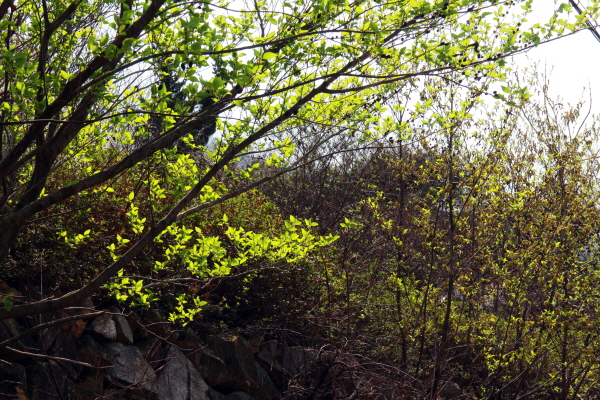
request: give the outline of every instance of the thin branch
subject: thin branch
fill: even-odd
[[[15,349],[10,347],[6,347],[6,349],[19,354],[31,357],[46,359],[54,361],[58,361],[67,362],[91,368],[99,369],[112,368],[112,366],[106,367],[99,367],[83,362],[69,359],[60,357],[51,356],[35,353],[27,352]]]
[[[0,348],[5,347],[13,343],[38,331],[48,327],[60,324],[74,320],[91,318],[103,315],[106,311],[101,311],[97,312],[88,314],[71,316],[38,325],[19,334],[15,336],[0,343]]]

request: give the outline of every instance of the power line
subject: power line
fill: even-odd
[[[596,25],[591,22],[587,17],[585,21],[588,28],[592,33],[596,39],[596,40],[600,42],[600,34],[596,29]],[[570,4],[575,8],[577,12],[581,15],[583,12],[579,4],[574,1],[576,0],[569,0]]]

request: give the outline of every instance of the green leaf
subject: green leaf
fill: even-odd
[[[267,52],[263,54],[262,58],[266,60],[269,60],[276,57],[278,55],[275,53],[271,52]]]

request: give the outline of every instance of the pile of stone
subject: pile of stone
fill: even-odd
[[[95,311],[94,318],[89,318],[90,309],[55,315],[42,322],[49,326],[30,335],[23,335],[25,328],[14,319],[0,321],[0,343],[16,337],[25,336],[5,346],[0,346],[0,399],[131,399],[182,400],[186,399],[209,400],[268,400],[281,398],[281,393],[285,391],[291,371],[299,359],[287,357],[288,369],[284,368],[278,360],[282,360],[276,341],[265,341],[259,334],[209,336],[203,341],[190,336],[180,338],[157,310],[149,310],[142,318],[136,314],[123,315],[118,309]],[[70,314],[72,319],[62,324],[52,324],[52,319],[69,319]],[[76,312],[82,313],[82,318],[77,318]]]

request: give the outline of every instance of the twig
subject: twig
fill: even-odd
[[[97,367],[93,365],[86,363],[78,361],[65,358],[59,357],[50,356],[36,353],[32,353],[19,350],[6,346],[6,349],[15,352],[19,354],[26,355],[32,357],[47,359],[55,361],[64,361],[79,365],[80,365],[92,368],[110,368],[113,366],[105,367]]]
[[[94,313],[67,317],[38,325],[22,333],[4,341],[0,343],[0,348],[6,347],[11,344],[38,331],[47,327],[78,319],[84,319],[99,316],[105,313],[105,311],[100,311]],[[16,350],[8,348],[11,350],[16,351]]]

